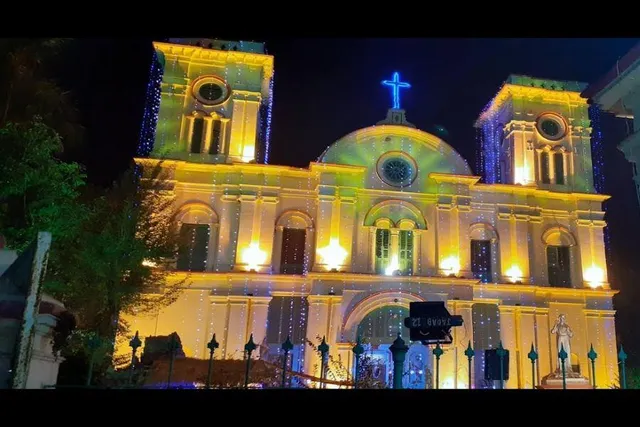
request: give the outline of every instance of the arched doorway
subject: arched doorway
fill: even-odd
[[[389,348],[400,332],[403,339],[410,347],[405,359],[405,363],[403,375],[403,388],[422,389],[426,388],[430,374],[430,361],[428,348],[419,343],[409,343],[409,329],[404,326],[404,319],[409,316],[409,309],[405,307],[396,305],[386,305],[373,310],[364,317],[357,328],[357,335],[362,339],[365,350],[365,354],[368,358],[371,370],[369,374],[373,376],[375,380],[384,381],[390,387],[393,380],[393,364],[392,355]]]

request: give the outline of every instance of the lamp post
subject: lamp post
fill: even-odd
[[[354,352],[355,358],[355,363],[354,384],[354,388],[357,389],[358,387],[360,363],[360,356],[364,353],[364,349],[361,343],[361,339],[358,335],[356,345],[352,349],[353,354]]]
[[[293,345],[291,341],[289,336],[287,336],[287,338],[281,347],[284,353],[283,361],[282,374],[281,387],[285,389],[286,381],[286,372],[288,357],[289,352],[293,349]]]
[[[207,345],[208,350],[209,348],[210,354],[208,366],[208,371],[207,378],[206,389],[210,389],[212,374],[212,370],[214,354],[215,350],[219,347],[219,343],[216,341],[216,337],[215,333],[214,333],[211,340]]]
[[[444,352],[443,351],[439,343],[437,343],[435,348],[433,349],[433,353],[436,358],[436,389],[439,389],[439,380],[440,362],[440,358]]]
[[[500,368],[500,389],[504,389],[504,358],[506,355],[506,351],[503,346],[501,341],[500,341],[496,352],[499,358]]]
[[[472,387],[472,360],[475,354],[475,352],[472,347],[470,342],[469,340],[468,346],[464,353],[465,355],[468,359],[468,388],[471,389]]]
[[[327,363],[327,356],[330,350],[329,346],[326,342],[326,337],[323,337],[321,344],[317,347],[321,357],[321,379],[324,380],[326,375]],[[321,384],[321,388],[325,388],[325,384],[324,381]]]
[[[131,384],[132,382],[135,365],[135,361],[137,349],[143,344],[139,338],[139,333],[137,330],[136,333],[132,340],[129,343],[129,345],[132,349],[132,354],[130,370],[128,383]]]
[[[403,371],[404,363],[408,349],[408,347],[402,338],[399,332],[397,337],[389,348],[391,352],[394,366],[393,383],[393,389],[402,389],[402,383]]]
[[[528,353],[528,357],[531,361],[532,367],[532,388],[536,389],[535,388],[536,384],[535,377],[535,365],[537,358],[538,360],[538,355],[536,351],[535,350],[533,343],[532,342],[530,352]]]
[[[595,361],[598,355],[595,351],[592,344],[591,343],[590,350],[587,355],[591,363],[592,379],[592,383],[593,389],[596,389],[596,378],[595,365]]]
[[[563,345],[561,343],[561,348],[558,355],[561,362],[562,372],[563,389],[566,389],[566,373],[565,362],[568,356],[567,352],[565,350]]]
[[[249,378],[249,374],[251,358],[252,353],[257,347],[253,340],[253,336],[251,333],[249,340],[245,345],[245,347],[244,347],[247,359],[245,375],[245,381],[244,388],[247,389],[248,387]]]

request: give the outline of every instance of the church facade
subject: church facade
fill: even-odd
[[[411,301],[444,301],[450,313],[462,316],[464,325],[452,329],[453,343],[443,345],[439,388],[469,388],[469,373],[465,350],[470,343],[477,355],[471,368],[472,388],[488,387],[484,374],[484,350],[497,348],[500,343],[509,351],[507,388],[531,388],[558,367],[557,320],[561,314],[572,331],[569,354],[571,370],[591,378],[588,354],[591,344],[598,354],[595,365],[600,388],[617,383],[616,338],[611,290],[608,284],[603,231],[605,224],[602,203],[609,197],[594,190],[587,104],[578,84],[510,76],[477,119],[476,126],[482,137],[481,176],[475,175],[464,158],[439,137],[420,130],[407,121],[398,93],[408,87],[397,73],[386,84],[394,93],[394,104],[384,120],[340,138],[305,169],[267,164],[274,61],[259,44],[187,39],[154,44],[163,71],[154,141],[148,155],[137,159],[140,165],[165,164],[171,171],[181,233],[192,242],[176,259],[175,281],[187,277],[190,284],[177,301],[155,316],[124,316],[133,331],[139,331],[141,338],[178,332],[187,357],[208,358],[207,344],[214,332],[220,345],[215,358],[240,359],[251,334],[260,348],[253,356],[277,355],[288,335],[293,343],[291,370],[319,378],[320,358],[314,347],[325,337],[331,358],[349,371],[354,368],[352,348],[360,336],[369,355],[379,363],[379,377],[389,379],[393,368],[389,347],[399,332],[410,346],[405,365],[404,387],[433,389],[435,362],[431,347],[409,342],[409,332],[403,325]],[[534,378],[527,356],[533,346],[539,355]],[[332,379],[346,379],[335,371]]]

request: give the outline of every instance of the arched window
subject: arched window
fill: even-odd
[[[469,230],[470,242],[470,252],[471,270],[474,278],[479,279],[484,283],[497,282],[499,269],[498,260],[499,256],[498,247],[498,236],[493,226],[483,223],[476,223],[471,225]]]
[[[389,264],[390,258],[390,228],[392,224],[390,220],[386,219],[381,219],[376,221],[375,228],[375,271],[379,274],[384,274]]]
[[[193,117],[193,121],[190,136],[190,153],[201,153],[203,148],[203,143],[205,132],[205,121],[203,117],[198,115]]]
[[[210,251],[209,247],[216,247],[217,239],[218,217],[214,210],[209,206],[203,203],[197,202],[184,205],[178,212],[175,219],[178,221],[180,233],[177,256],[176,269],[180,271],[211,271],[215,260],[214,257],[215,251]]]
[[[420,256],[419,245],[419,233],[426,229],[426,223],[419,209],[409,202],[398,200],[387,200],[376,205],[368,211],[363,225],[371,227],[371,255],[370,272],[379,274],[394,275],[412,275],[418,270],[419,266],[417,262]]]
[[[368,343],[372,345],[391,344],[397,337],[399,332],[406,341],[408,341],[409,331],[404,325],[404,319],[409,316],[409,311],[406,307],[395,305],[388,305],[376,309],[366,315],[360,323],[357,330],[357,336],[361,337]]]
[[[277,219],[273,255],[273,270],[278,274],[306,274],[311,264],[311,249],[313,242],[314,231],[313,222],[309,215],[300,211],[294,210],[285,212]]]
[[[214,117],[210,123],[211,131],[211,135],[209,145],[209,154],[214,155],[220,154],[222,151],[221,141],[222,129],[223,122],[218,118]]]
[[[542,151],[540,155],[541,169],[541,182],[545,184],[550,184],[550,157],[548,151]]]
[[[573,258],[572,250],[576,243],[575,239],[571,233],[562,227],[550,227],[543,235],[542,238],[545,245],[548,278],[550,286],[559,287],[572,287],[572,273]]]
[[[557,151],[553,154],[554,156],[554,167],[555,183],[559,185],[565,185],[564,168],[564,153],[561,151]]]
[[[375,252],[375,270],[377,274],[383,274],[390,275],[394,274],[409,275],[413,273],[414,265],[414,235],[415,223],[410,220],[402,220],[397,224],[393,224],[388,218],[383,218],[376,221],[375,225],[376,229]]]

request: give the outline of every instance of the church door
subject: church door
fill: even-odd
[[[430,364],[431,359],[429,356],[430,352],[428,347],[416,342],[411,344],[407,353],[405,360],[403,383],[403,388],[408,389],[419,389],[432,388],[432,372]]]

